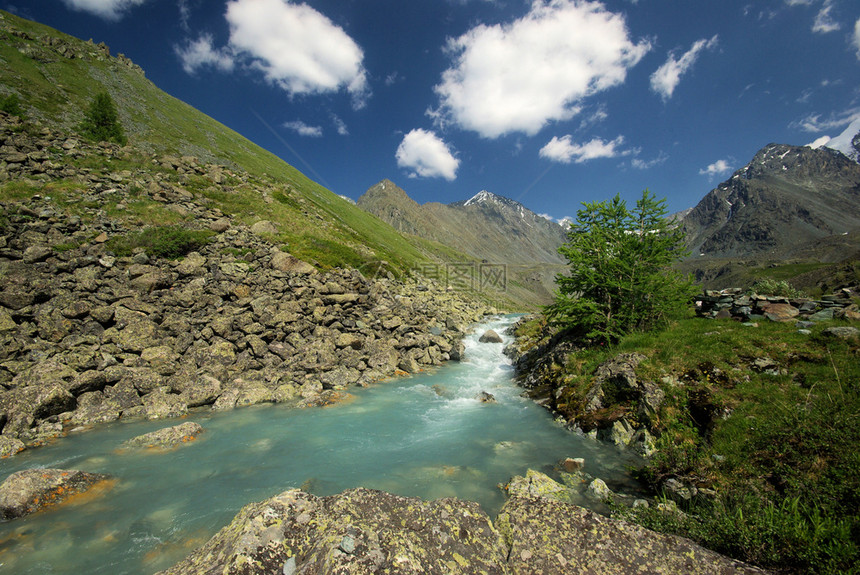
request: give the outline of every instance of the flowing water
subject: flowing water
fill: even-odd
[[[201,410],[188,416],[206,429],[197,440],[167,452],[119,450],[121,442],[144,433],[180,423],[176,420],[119,422],[62,439],[56,443],[0,462],[0,482],[17,470],[40,467],[74,469],[112,474],[117,480],[103,492],[84,496],[61,506],[0,525],[0,573],[31,574],[149,574],[172,565],[230,521],[242,506],[296,486],[323,497],[358,485],[428,499],[451,496],[477,501],[493,517],[505,500],[498,485],[531,468],[547,471],[564,457],[585,457],[587,471],[615,486],[632,483],[627,470],[637,460],[610,447],[578,436],[558,425],[544,409],[523,398],[513,382],[511,364],[502,353],[503,344],[477,343],[478,336],[489,327],[502,334],[515,318],[492,319],[467,338],[465,359],[428,373],[351,391],[351,400],[326,408],[296,409],[275,405],[247,408],[224,413]],[[483,391],[494,395],[497,403],[482,403],[475,397]]]

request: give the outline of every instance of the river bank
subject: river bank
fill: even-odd
[[[106,246],[107,230],[119,233],[108,219],[86,224],[77,218],[66,219],[50,199],[37,197],[2,206],[7,217],[0,233],[0,273],[3,277],[0,305],[0,454],[6,457],[70,431],[133,416],[154,419],[182,416],[191,408],[205,406],[222,409],[268,402],[292,402],[304,406],[336,401],[348,386],[365,384],[402,373],[413,373],[460,356],[465,327],[494,310],[436,283],[365,278],[358,270],[335,270],[323,273],[283,252],[248,227],[236,225],[217,211],[198,208],[197,220],[216,234],[211,241],[178,261],[150,257],[142,250],[129,257],[113,257]],[[74,246],[59,251],[56,244]]]

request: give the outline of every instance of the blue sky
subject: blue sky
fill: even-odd
[[[520,201],[534,211],[555,219],[575,215],[582,202],[607,199],[618,193],[631,202],[646,188],[666,199],[670,212],[691,207],[769,142],[805,145],[837,136],[860,119],[860,3],[855,0],[619,0],[599,2],[580,0],[241,0],[0,0],[0,7],[85,39],[102,41],[140,65],[155,84],[272,151],[336,193],[355,199],[383,177],[395,181],[420,203],[462,201],[484,189]]]

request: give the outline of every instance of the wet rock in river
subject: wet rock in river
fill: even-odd
[[[127,441],[122,444],[123,448],[145,447],[148,448],[160,448],[169,449],[195,440],[199,434],[203,432],[203,427],[195,422],[186,422],[179,425],[162,429],[138,436]]]
[[[89,473],[77,470],[45,469],[30,469],[14,473],[6,479],[0,487],[0,519],[7,520],[25,516],[49,506],[59,504],[71,496],[88,490],[98,483],[110,479],[109,474]]]
[[[484,343],[504,343],[501,337],[498,333],[491,329],[489,329],[483,334],[479,337],[479,342]]]

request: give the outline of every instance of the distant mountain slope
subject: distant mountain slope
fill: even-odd
[[[847,233],[860,227],[860,165],[839,152],[828,148],[817,149],[770,143],[757,153],[751,162],[705,196],[682,221],[688,236],[692,257],[723,258],[762,256],[777,259],[798,254],[814,242],[825,237]]]
[[[518,202],[484,191],[467,200],[450,204],[432,203],[420,205],[410,198],[405,191],[389,180],[384,180],[369,189],[357,200],[357,205],[387,222],[399,231],[437,241],[482,260],[500,263],[543,263],[562,264],[563,260],[556,250],[567,239],[562,226],[534,213]]]

